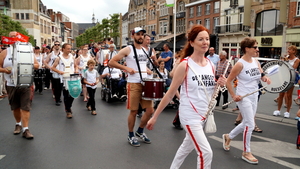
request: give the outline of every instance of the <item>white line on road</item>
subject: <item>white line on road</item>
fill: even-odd
[[[4,158],[6,156],[4,155],[0,155],[0,160]]]
[[[255,155],[253,156],[258,156],[267,160],[269,160],[275,163],[292,168],[298,168],[299,166],[293,164],[279,159],[279,157],[292,158],[299,158],[299,150],[296,149],[296,145],[290,143],[277,140],[264,137],[255,135],[251,136],[265,141],[252,141],[251,144],[251,152]],[[236,141],[232,140],[231,143],[231,147],[237,148],[238,149],[243,150],[243,145],[242,141]],[[215,140],[220,142],[220,146],[222,147],[222,137],[210,136],[209,137]]]

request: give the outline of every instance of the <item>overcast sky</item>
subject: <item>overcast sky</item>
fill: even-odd
[[[46,8],[48,9],[52,9],[56,12],[59,11],[65,15],[69,17],[71,22],[80,23],[91,23],[92,21],[92,15],[94,11],[95,17],[95,18],[96,23],[98,18],[99,22],[101,22],[103,18],[105,18],[109,17],[109,14],[120,13],[125,14],[128,10],[129,0],[83,0],[79,1],[75,0],[74,1],[66,0],[42,0],[43,4],[48,7]]]

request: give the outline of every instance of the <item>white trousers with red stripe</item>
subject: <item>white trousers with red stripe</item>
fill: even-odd
[[[203,123],[195,125],[182,125],[186,132],[186,135],[174,158],[172,163],[170,169],[179,169],[185,159],[192,150],[195,149],[198,155],[197,160],[197,169],[210,169],[212,160],[213,154],[212,150],[203,130]]]
[[[250,142],[253,130],[254,130],[255,126],[255,116],[257,108],[257,96],[253,95],[251,96],[253,97],[249,96],[243,99],[243,100],[237,103],[238,106],[243,118],[242,123],[241,123],[232,130],[229,134],[229,138],[232,139],[242,132],[243,132],[243,151],[246,152],[251,152],[250,146]]]

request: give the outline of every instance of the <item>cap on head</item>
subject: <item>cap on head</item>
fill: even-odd
[[[52,48],[49,46],[44,47],[50,50]]]
[[[132,34],[133,36],[136,32],[137,33],[141,31],[145,33],[146,33],[146,30],[145,30],[140,27],[135,27],[133,31],[132,29]]]

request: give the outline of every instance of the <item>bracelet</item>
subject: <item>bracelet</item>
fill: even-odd
[[[265,73],[261,73],[261,78],[265,76]]]

